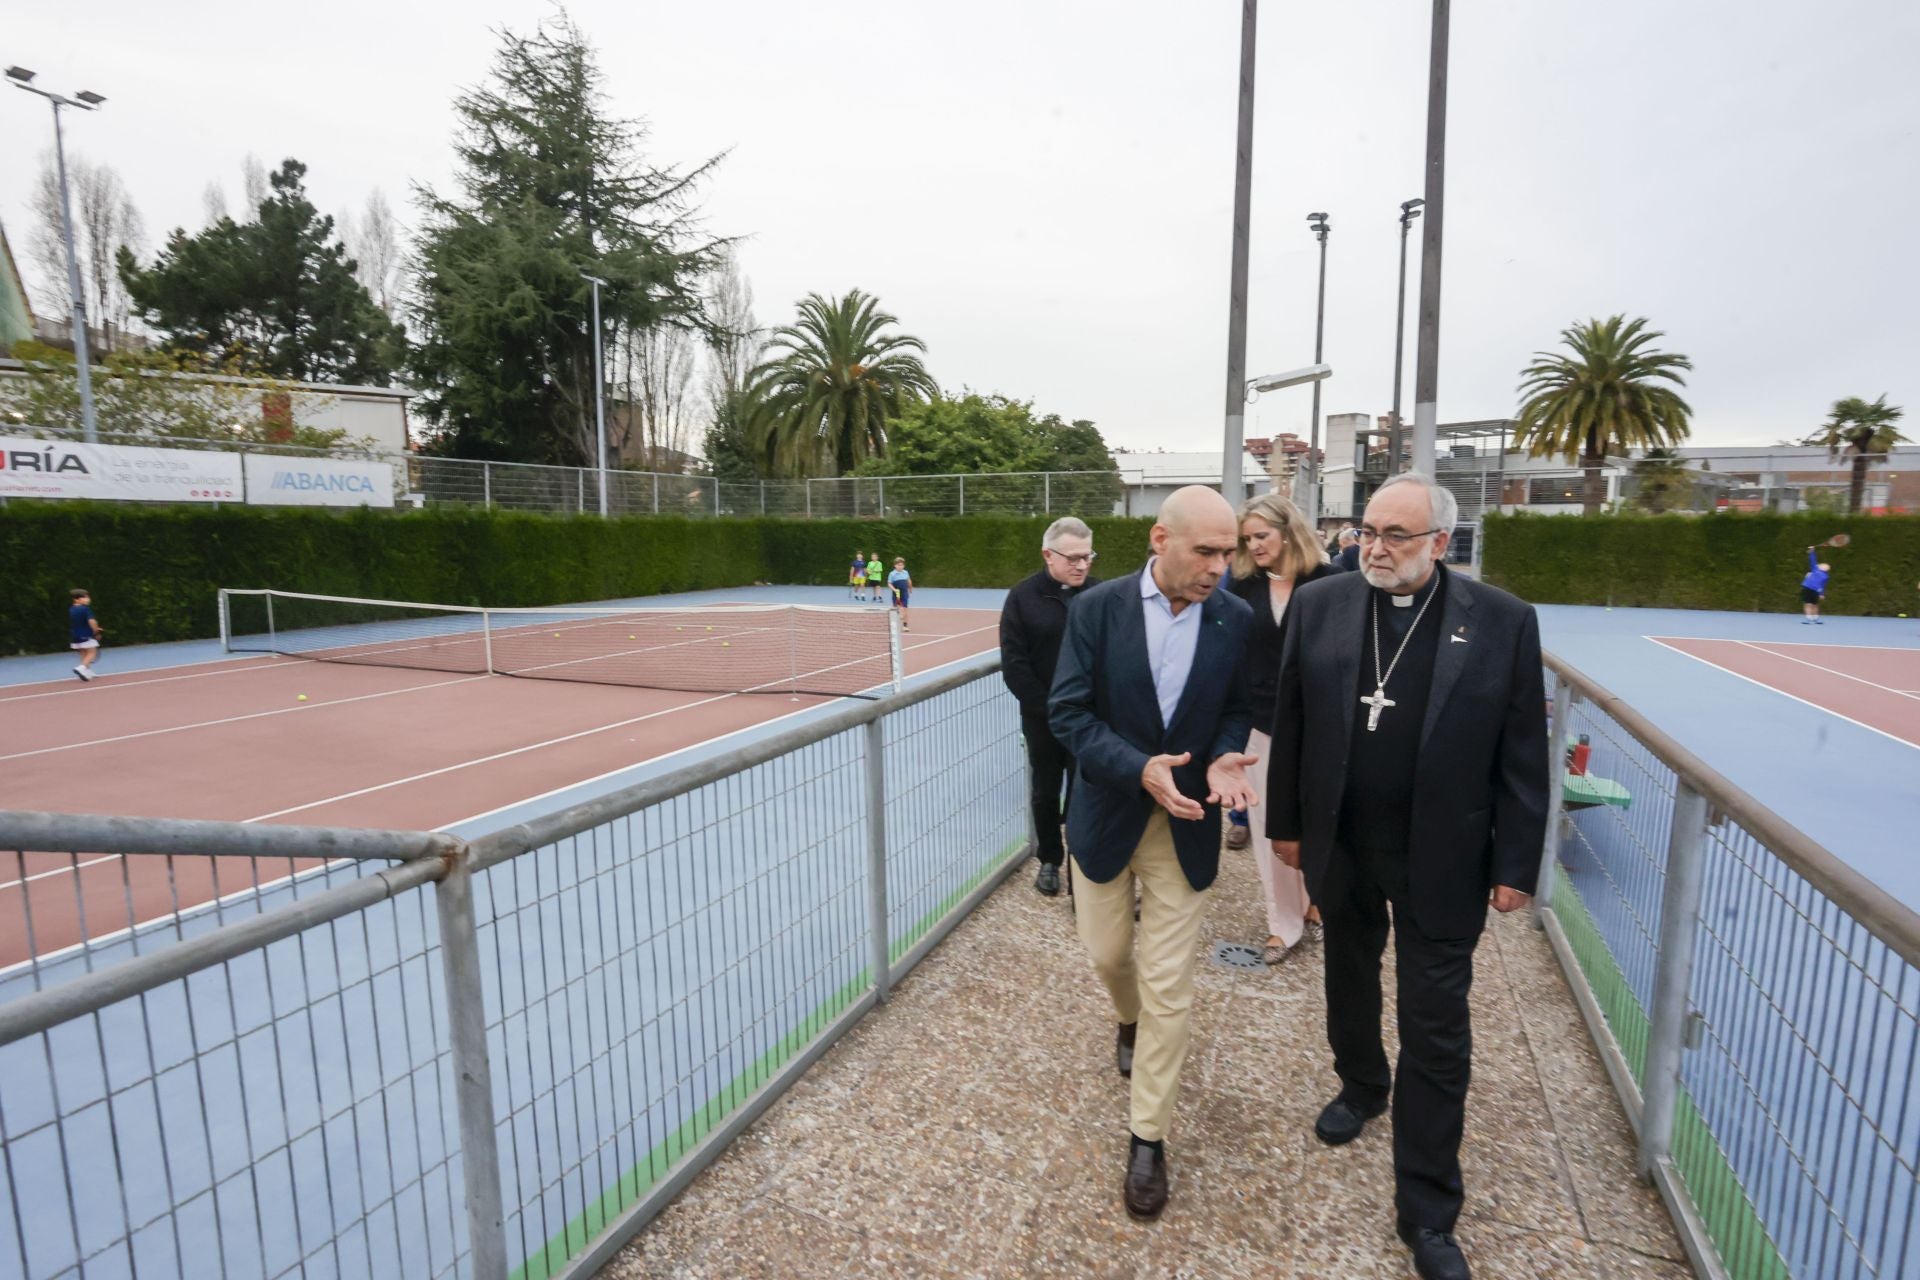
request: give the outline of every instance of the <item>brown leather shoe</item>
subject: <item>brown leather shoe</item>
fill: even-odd
[[[1118,1025],[1116,1035],[1116,1064],[1120,1075],[1130,1079],[1132,1070],[1137,1029],[1137,1023]]]
[[[1130,1146],[1127,1170],[1124,1183],[1124,1202],[1129,1215],[1137,1220],[1152,1221],[1162,1214],[1168,1199],[1168,1179],[1164,1150],[1133,1141]]]

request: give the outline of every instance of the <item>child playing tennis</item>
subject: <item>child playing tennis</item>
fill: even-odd
[[[95,678],[91,668],[98,655],[103,630],[93,615],[89,590],[85,588],[73,588],[70,593],[72,603],[69,610],[70,648],[80,654],[80,661],[72,670],[85,683]]]
[[[864,553],[856,551],[853,556],[849,571],[850,598],[856,601],[860,600],[865,585],[866,575],[866,557]]]
[[[887,579],[891,591],[893,604],[900,610],[903,630],[910,630],[909,605],[913,585],[903,557],[896,557]]]
[[[1830,574],[1830,565],[1818,560],[1815,547],[1810,545],[1807,549],[1809,569],[1801,584],[1801,599],[1804,615],[1802,625],[1824,625],[1819,613]]]
[[[885,571],[878,552],[873,552],[866,566],[866,577],[870,603],[882,603],[881,595]]]

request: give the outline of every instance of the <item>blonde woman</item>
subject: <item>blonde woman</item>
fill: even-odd
[[[1294,591],[1305,583],[1337,573],[1315,531],[1295,504],[1277,493],[1250,498],[1240,509],[1239,541],[1230,589],[1254,608],[1244,667],[1256,726],[1246,752],[1265,760],[1275,710],[1276,686],[1287,607]],[[1301,940],[1317,941],[1321,933],[1319,912],[1309,901],[1302,872],[1284,865],[1272,852],[1265,837],[1266,797],[1264,769],[1251,771],[1259,800],[1250,814],[1253,853],[1262,883],[1269,934],[1262,955],[1268,965],[1278,965]],[[1239,848],[1236,838],[1246,827],[1230,828],[1229,844]]]

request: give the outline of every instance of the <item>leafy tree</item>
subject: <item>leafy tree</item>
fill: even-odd
[[[937,385],[914,352],[925,351],[925,343],[912,335],[885,331],[899,321],[878,308],[876,299],[857,289],[834,301],[813,293],[800,303],[798,323],[775,328],[767,347],[772,357],[753,369],[746,388],[749,445],[768,474],[796,477],[850,472],[870,457],[884,457],[888,451],[887,423],[918,401],[937,394]]]
[[[355,278],[355,264],[335,235],[333,220],[318,213],[304,190],[305,164],[289,158],[268,179],[270,191],[244,223],[223,216],[194,236],[177,228],[153,263],[143,269],[126,247],[119,250],[118,269],[136,312],[162,335],[170,352],[205,365],[246,367],[282,379],[384,385],[401,360],[404,338]]]
[[[1693,472],[1673,450],[1665,448],[1652,448],[1633,465],[1634,491],[1631,504],[1638,510],[1652,514],[1687,508],[1691,502],[1695,480]]]
[[[608,115],[594,51],[564,15],[525,35],[503,31],[488,82],[456,99],[456,191],[419,191],[423,221],[412,315],[421,337],[411,362],[430,427],[428,448],[457,456],[582,465],[594,457],[594,343],[587,272],[607,281],[599,296],[607,353],[624,350],[628,335],[667,326],[706,331],[700,287],[723,243],[698,236],[695,191],[719,161],[718,156],[688,170],[656,167],[641,158],[644,124]],[[638,395],[632,388],[614,388],[609,399],[631,403]]]
[[[1889,405],[1883,393],[1876,401],[1868,402],[1859,397],[1849,397],[1834,402],[1826,423],[1805,440],[1804,444],[1826,447],[1830,460],[1837,459],[1843,452],[1851,454],[1851,472],[1847,508],[1850,513],[1857,514],[1862,506],[1868,469],[1906,439],[1894,426],[1904,415],[1904,407]]]
[[[1654,350],[1649,344],[1666,335],[1646,329],[1647,321],[1616,316],[1565,329],[1561,337],[1571,353],[1537,352],[1534,362],[1523,370],[1515,445],[1527,445],[1531,455],[1577,458],[1585,471],[1585,514],[1598,514],[1606,498],[1602,470],[1608,450],[1674,446],[1688,437],[1691,409],[1673,388],[1686,385],[1679,372],[1693,368],[1687,356]]]
[[[293,417],[294,387],[267,378],[233,376],[233,371],[210,369],[191,360],[157,351],[116,351],[103,354],[92,365],[97,424],[108,443],[190,441],[292,446],[311,449],[370,448],[371,440],[348,438],[344,431],[303,425]],[[0,381],[0,421],[10,420],[31,435],[43,428],[75,435],[83,428],[74,354],[31,341],[14,345],[13,356],[25,365],[25,378]]]
[[[1057,415],[1035,416],[1032,402],[968,392],[957,398],[938,397],[911,405],[887,426],[888,452],[884,458],[871,458],[854,469],[860,475],[940,475],[1056,471],[1112,471],[1115,465],[1104,441],[1091,421],[1063,422]]]

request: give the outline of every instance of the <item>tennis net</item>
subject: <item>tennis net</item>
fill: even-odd
[[[321,661],[466,674],[486,674],[695,692],[878,696],[898,688],[902,675],[900,633],[891,610],[879,607],[772,605],[636,608],[581,607],[489,608],[329,596],[264,589],[220,590],[221,635],[227,652],[280,654]]]

